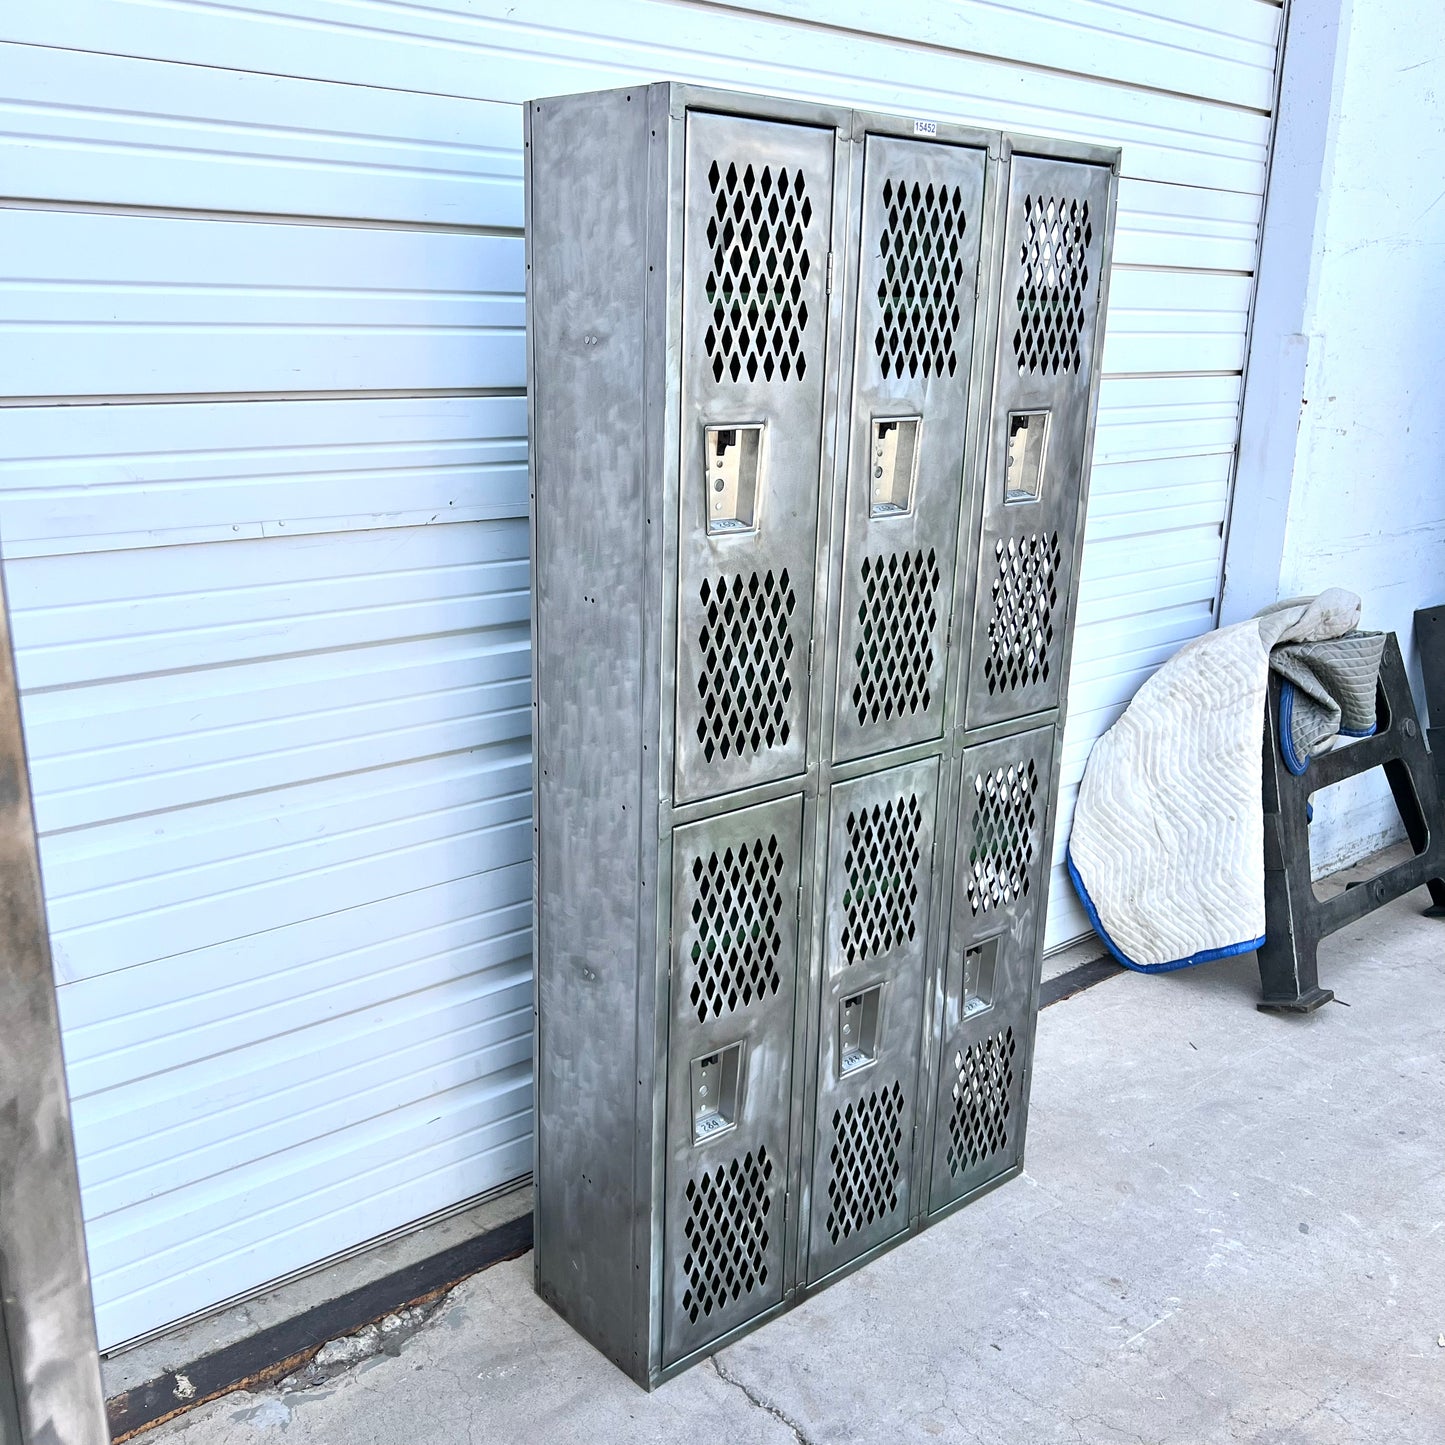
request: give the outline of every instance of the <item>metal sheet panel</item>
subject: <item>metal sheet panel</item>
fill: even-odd
[[[929,956],[940,760],[932,758],[834,785],[830,798],[819,995],[816,1116],[810,1193],[807,1280],[811,1284],[906,1229],[909,1219],[922,1026]]]
[[[962,756],[950,925],[939,999],[937,1091],[933,1114],[928,1208],[935,1212],[1005,1172],[1021,1159],[1027,1102],[1026,1085],[1035,1018],[1034,1001],[1048,870],[1047,850],[1055,732],[1052,726],[967,749]]]
[[[695,112],[687,120],[677,647],[676,797],[686,801],[802,772],[806,758],[816,540],[826,370],[834,134],[828,130]],[[753,489],[746,512],[720,516],[727,494],[718,462],[733,428],[754,428]]]
[[[979,151],[871,134],[865,148],[856,330],[838,630],[838,664],[833,751],[842,760],[940,736],[943,725],[975,316],[986,155]]]
[[[1069,593],[1076,575],[1075,537],[1088,438],[1090,386],[1098,360],[1096,326],[1107,235],[1110,175],[1106,168],[1028,156],[1013,159],[1003,249],[1003,275],[965,716],[970,728],[1040,712],[1058,704],[1064,664]]]
[[[669,1365],[779,1302],[783,1297],[795,1007],[799,958],[798,925],[803,843],[803,799],[795,797],[732,812],[678,829],[673,837],[671,993],[667,1103],[667,1174],[664,1210],[664,1290],[663,1361]]]
[[[646,1261],[649,1233],[635,1229],[651,1116],[660,763],[648,744],[657,734],[660,635],[650,521],[659,492],[644,367],[657,346],[656,271],[665,218],[649,206],[655,153],[646,96],[614,93],[532,104],[527,118],[531,163],[548,183],[530,187],[531,382],[536,743],[535,836],[537,1015],[536,1283],[540,1292],[627,1372],[645,1380],[650,1366]],[[576,648],[584,632],[589,639],[582,663]]]

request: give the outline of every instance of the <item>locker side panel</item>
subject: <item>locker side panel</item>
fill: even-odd
[[[830,798],[818,1030],[817,1089],[809,1211],[807,1282],[811,1284],[905,1230],[909,1220],[915,1119],[921,1116],[917,1088],[928,957],[940,761],[932,758],[834,785]]]
[[[1027,1101],[1025,1087],[1037,1007],[1035,976],[1047,900],[1049,819],[1053,801],[1055,727],[1051,726],[966,749],[962,757],[951,923],[944,965],[942,1018],[933,1047],[939,1051],[929,1187],[929,1212],[943,1208],[1011,1168],[1021,1157]]]
[[[1043,711],[1059,703],[1070,595],[1077,582],[1076,527],[1089,449],[1090,393],[1100,335],[1100,299],[1108,238],[1111,171],[1104,166],[1018,155],[1010,165],[994,387],[989,426],[971,653],[965,706],[966,725],[971,729]]]
[[[534,922],[537,1028],[536,1276],[538,1290],[567,1320],[636,1379],[648,1375],[647,1323],[634,1265],[634,1222],[648,1201],[636,1198],[637,1087],[651,1061],[636,1056],[640,1017],[652,1008],[639,959],[650,959],[649,922],[655,885],[657,782],[642,765],[647,719],[656,715],[656,666],[646,665],[649,581],[645,539],[652,480],[648,475],[643,377],[648,312],[648,111],[641,90],[630,103],[620,94],[567,97],[527,105],[529,349],[534,587],[535,883]]]
[[[798,984],[799,904],[803,841],[803,799],[797,795],[680,827],[673,836],[671,1001],[668,1075],[663,1362],[671,1364],[781,1301],[784,1287],[785,1207],[789,1166],[794,1017]]]
[[[691,112],[686,121],[686,153],[677,632],[676,799],[685,803],[803,772],[807,758],[809,677],[828,337],[828,262],[832,224],[835,135],[832,129]]]
[[[845,524],[839,611],[834,756],[841,761],[938,737],[943,730],[948,658],[947,631],[952,607],[977,295],[986,155],[984,151],[872,134],[866,139]]]

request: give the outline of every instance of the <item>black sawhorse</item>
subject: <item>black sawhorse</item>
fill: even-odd
[[[1310,1013],[1334,997],[1318,984],[1317,951],[1321,939],[1421,885],[1428,886],[1434,905],[1445,907],[1445,818],[1431,758],[1426,749],[1396,637],[1387,636],[1377,687],[1377,733],[1314,758],[1302,776],[1291,774],[1280,751],[1282,678],[1271,672],[1264,743],[1263,794],[1265,834],[1266,943],[1258,952],[1263,997],[1260,1010]],[[1415,856],[1328,900],[1316,899],[1311,885],[1307,806],[1311,794],[1376,767],[1383,767]]]

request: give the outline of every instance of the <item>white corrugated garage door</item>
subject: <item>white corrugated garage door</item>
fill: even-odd
[[[1123,143],[1120,228],[1065,764],[1067,809],[1091,741],[1154,665],[1212,623],[1269,135],[1279,8],[1266,0],[979,0],[733,0],[728,6],[617,0],[515,6],[496,0],[232,0],[60,0],[3,15],[5,326],[0,389],[20,403],[6,413],[0,501],[102,1340],[110,1345],[519,1176],[529,1161],[528,777],[520,118],[524,98],[664,76]],[[1085,928],[1056,869],[1051,942]]]

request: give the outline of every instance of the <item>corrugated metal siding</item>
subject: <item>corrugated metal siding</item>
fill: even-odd
[[[67,0],[0,16],[6,253],[0,391],[30,402],[7,411],[0,505],[103,1340],[126,1338],[517,1176],[529,1161],[528,774],[520,115],[526,96],[671,77],[1124,143],[1120,228],[1064,773],[1067,810],[1092,740],[1162,657],[1212,624],[1268,140],[1280,9],[1264,0],[972,0],[733,0],[728,6],[619,0],[520,7],[491,0],[404,2]],[[1085,927],[1056,869],[1051,942]]]

